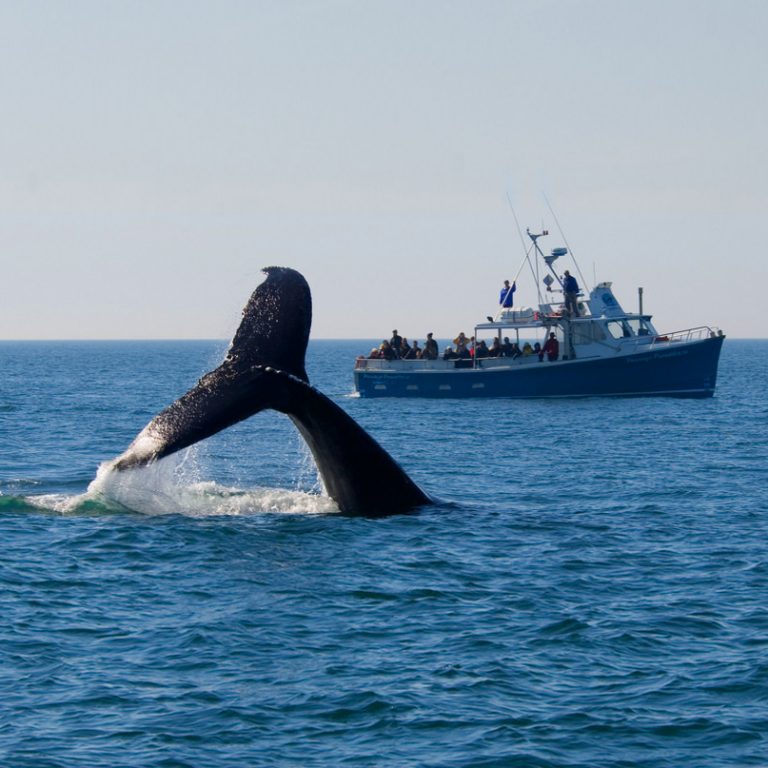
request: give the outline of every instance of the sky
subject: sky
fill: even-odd
[[[0,0],[0,281],[0,339],[87,339],[230,338],[265,265],[291,266],[304,274],[313,290],[313,338],[386,338],[394,327],[409,338],[451,337],[495,312],[502,280],[516,276],[525,254],[517,226],[549,229],[545,250],[568,243],[588,284],[608,279],[625,308],[636,310],[638,286],[659,331],[716,325],[732,338],[768,338],[768,312],[763,311],[768,272],[768,2],[744,0],[466,0],[197,1],[193,0]],[[517,302],[532,305],[538,290],[525,270],[518,279]]]

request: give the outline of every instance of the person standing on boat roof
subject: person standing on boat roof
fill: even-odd
[[[564,270],[563,287],[565,312],[571,316],[579,317],[579,313],[577,301],[579,290],[579,286],[575,278],[570,274],[569,270]]]
[[[512,282],[511,286],[509,280],[504,280],[504,287],[500,290],[499,303],[503,308],[513,308],[513,295],[516,290],[516,282]]]

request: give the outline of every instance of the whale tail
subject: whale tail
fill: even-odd
[[[291,418],[310,447],[326,490],[345,514],[374,516],[402,512],[430,501],[384,449],[342,409],[308,384],[305,361],[312,311],[310,290],[302,275],[289,268],[269,267],[263,270],[268,277],[253,293],[243,311],[243,318],[221,365],[201,378],[197,385],[157,415],[139,434],[124,453],[113,462],[112,469],[121,470],[144,465],[185,448],[265,409],[278,410]]]
[[[431,498],[425,494],[391,456],[345,411],[319,391],[291,376],[282,386],[283,397],[273,407],[289,416],[296,426],[311,450],[326,492],[345,514],[372,517],[401,513],[432,502]]]
[[[239,369],[261,365],[276,368],[308,381],[305,369],[305,354],[310,332],[312,317],[312,306],[310,289],[304,277],[298,272],[289,268],[271,266],[262,270],[268,278],[255,289],[243,311],[243,318],[230,344],[225,361]]]
[[[265,409],[273,407],[275,389],[272,377],[265,377],[265,371],[277,370],[307,383],[305,355],[311,325],[312,307],[309,287],[301,274],[289,268],[269,267],[262,270],[268,278],[256,288],[243,310],[241,322],[231,342],[224,360],[220,366],[202,376],[197,385],[153,418],[134,440],[125,452],[114,461],[113,468],[120,470],[143,465],[183,449]]]

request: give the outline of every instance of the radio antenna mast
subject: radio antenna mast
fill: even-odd
[[[557,226],[559,233],[573,260],[576,269],[581,279],[583,285],[586,286],[587,282],[581,270],[574,253],[567,240],[557,217],[545,193],[542,193],[546,204]]]

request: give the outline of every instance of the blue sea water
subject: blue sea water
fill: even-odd
[[[707,400],[441,401],[352,398],[352,361],[370,342],[311,342],[307,369],[313,382],[364,425],[439,503],[411,515],[374,520],[340,517],[320,491],[311,458],[288,419],[265,412],[115,488],[96,468],[122,451],[151,417],[218,363],[226,345],[215,342],[0,342],[0,765],[18,768],[237,766],[599,767],[768,766],[768,341],[725,342],[716,397]]]

